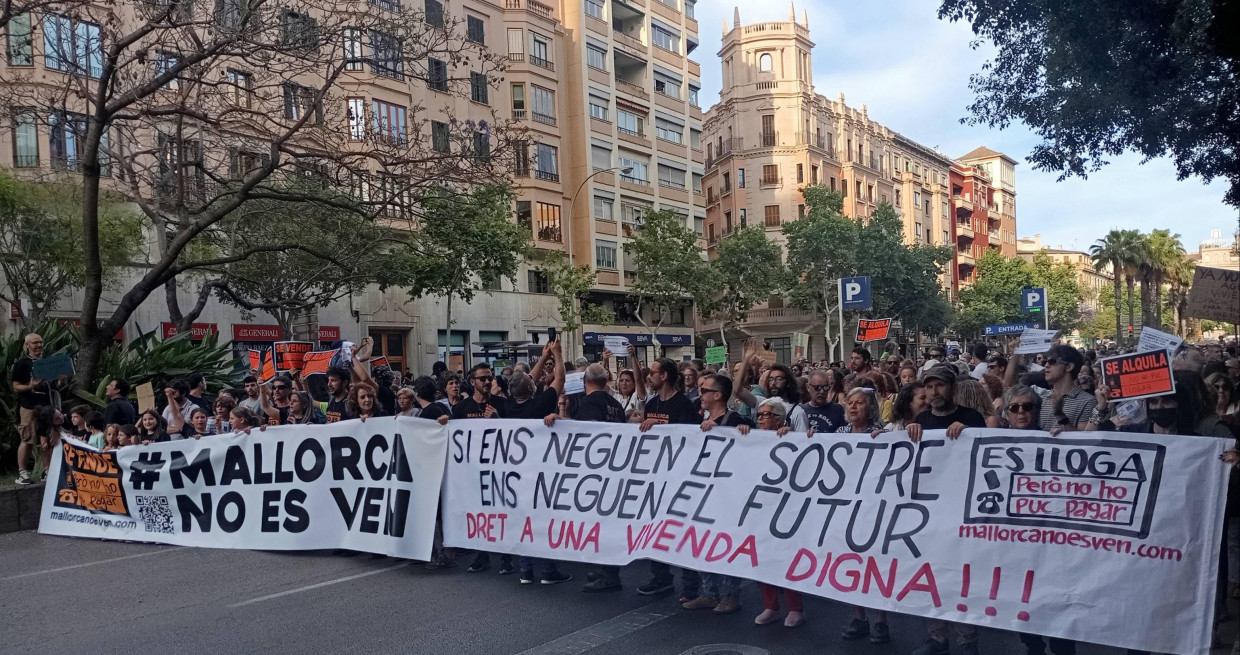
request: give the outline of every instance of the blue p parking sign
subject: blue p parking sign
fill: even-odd
[[[860,276],[840,279],[840,294],[843,310],[864,310],[872,307],[871,288],[871,278],[867,276]]]

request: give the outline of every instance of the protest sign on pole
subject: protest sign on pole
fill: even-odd
[[[865,607],[1069,639],[1179,654],[1207,652],[1229,466],[1217,459],[1234,441],[1144,434],[1070,433],[1052,437],[1010,430],[968,429],[957,440],[947,440],[942,431],[929,432],[915,445],[902,433],[842,435],[830,441],[754,430],[742,438],[732,427],[703,432],[697,425],[660,425],[643,434],[636,425],[502,420],[451,421],[442,517],[445,545],[559,560],[615,565],[645,559],[772,584]]]
[[[1057,330],[1027,329],[1020,333],[1019,342],[1013,353],[1022,355],[1031,354],[1042,354],[1049,350],[1053,345],[1055,337],[1059,334]]]
[[[1240,272],[1232,270],[1199,266],[1195,270],[1187,306],[1184,315],[1190,317],[1233,323],[1240,321]]]
[[[54,454],[42,505],[39,533],[222,548],[293,550],[341,548],[423,560],[430,558],[446,448],[446,429],[431,421],[400,417],[341,422],[328,426],[281,426],[248,435],[240,433],[169,442],[103,452],[71,439],[64,439]]]
[[[1174,393],[1175,383],[1171,363],[1171,356],[1166,350],[1161,348],[1153,351],[1133,353],[1106,358],[1101,360],[1104,384],[1108,387],[1110,396],[1113,401],[1137,399]]]
[[[705,352],[705,360],[707,364],[719,364],[727,362],[727,346],[716,346],[707,348]]]
[[[892,319],[859,319],[856,337],[856,342],[860,342],[878,341],[887,339],[890,329]]]
[[[1183,343],[1183,339],[1179,337],[1147,326],[1143,326],[1138,340],[1137,349],[1140,352],[1144,352],[1162,349],[1166,350],[1170,356],[1174,356],[1176,352]]]
[[[300,341],[279,341],[273,343],[274,361],[274,367],[276,371],[282,371],[301,370],[304,364],[305,353],[312,351],[314,345],[310,342]]]

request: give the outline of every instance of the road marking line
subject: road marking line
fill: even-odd
[[[522,652],[517,655],[579,655],[668,618],[683,613],[680,605],[664,598],[558,638]]]
[[[170,552],[181,550],[190,547],[174,547],[164,549],[90,562],[54,568],[45,570],[26,573],[3,578],[0,578],[0,581],[10,581],[39,575],[59,572],[97,565]]]
[[[285,596],[312,590],[374,575],[410,566],[410,562],[406,561],[400,564],[380,569],[368,571],[361,573],[332,580],[326,581],[252,599],[228,605],[227,608],[236,608]]]

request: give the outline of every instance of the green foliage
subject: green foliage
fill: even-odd
[[[588,303],[583,300],[595,285],[595,274],[589,266],[573,266],[563,252],[553,251],[544,258],[538,269],[546,275],[551,293],[557,297],[562,331],[571,333],[576,330],[584,323],[608,325],[615,321],[614,311],[610,308],[592,303]]]
[[[485,282],[503,278],[514,280],[521,263],[531,250],[529,229],[518,225],[511,219],[513,196],[510,186],[496,184],[484,184],[474,187],[468,194],[432,193],[422,199],[422,214],[418,230],[413,235],[408,254],[404,259],[410,294],[415,298],[426,295],[455,296],[468,302],[486,288]]]
[[[755,303],[763,302],[773,294],[785,288],[788,281],[779,245],[766,239],[765,228],[756,226],[742,228],[723,238],[719,243],[716,258],[710,261],[710,266],[715,275],[716,282],[721,290],[711,301],[700,308],[700,313],[705,316],[716,316],[725,324],[744,322]]]
[[[67,406],[85,403],[101,407],[106,404],[105,388],[113,378],[124,378],[134,386],[150,381],[155,386],[157,400],[163,396],[160,391],[172,380],[192,372],[203,373],[210,391],[237,386],[245,372],[234,368],[235,361],[229,348],[217,343],[215,334],[210,335],[199,344],[192,343],[188,332],[166,340],[158,340],[153,332],[140,335],[126,346],[113,345],[103,351],[101,370],[108,372],[91,384],[88,389],[62,390],[62,402]],[[14,460],[6,454],[18,444],[17,428],[19,420],[17,395],[13,389],[11,375],[14,364],[23,356],[24,337],[32,331],[24,330],[12,338],[0,338],[0,364],[3,368],[3,378],[0,390],[0,462],[9,467]],[[81,343],[80,331],[76,328],[49,321],[32,330],[44,338],[44,357],[61,353],[75,354]]]
[[[842,195],[823,186],[810,186],[803,191],[809,208],[805,216],[784,225],[789,271],[797,282],[788,293],[794,305],[813,311],[825,320],[831,320],[827,311],[835,297],[836,280],[845,276],[866,275],[871,277],[872,315],[900,319],[907,325],[918,326],[925,332],[938,332],[946,326],[952,311],[938,280],[944,265],[952,260],[952,248],[922,244],[907,245],[904,241],[902,220],[891,206],[884,202],[867,220],[857,221],[842,214]]]
[[[625,252],[632,258],[637,279],[629,294],[638,301],[637,319],[655,336],[672,311],[691,302],[699,306],[709,303],[716,287],[712,270],[703,257],[703,253],[697,245],[697,236],[693,229],[686,226],[683,216],[664,210],[646,213],[638,235],[624,245]],[[643,308],[652,308],[658,318],[652,323],[645,323]]]
[[[960,291],[961,308],[956,317],[955,328],[960,333],[979,333],[985,325],[1028,322],[1029,318],[1020,311],[1021,290],[1026,287],[1046,287],[1049,297],[1050,326],[1067,334],[1080,326],[1080,308],[1083,298],[1077,279],[1075,267],[1067,263],[1053,263],[1045,252],[1036,254],[1032,263],[1019,258],[1009,258],[992,249],[987,251],[978,261],[976,283]]]
[[[1167,156],[1175,163],[1180,179],[1196,174],[1206,181],[1222,176],[1231,182],[1225,201],[1240,206],[1240,125],[1235,110],[1240,104],[1236,73],[1240,68],[1240,44],[1235,37],[1236,3],[1194,0],[1061,2],[1057,0],[942,0],[939,17],[970,22],[979,38],[993,43],[998,53],[970,82],[976,98],[970,108],[971,122],[1002,128],[1017,120],[1030,126],[1042,139],[1027,159],[1038,169],[1083,176],[1103,166],[1108,158],[1132,149],[1147,159]]]
[[[42,323],[55,304],[73,289],[83,287],[86,277],[82,221],[82,185],[65,182],[32,182],[16,178],[0,170],[0,270],[3,274],[4,285],[0,287],[0,300],[13,303],[25,300],[30,303],[30,314],[21,318],[26,328]],[[142,218],[106,197],[99,203],[99,236],[105,286],[113,284],[121,266],[129,264],[142,244]]]

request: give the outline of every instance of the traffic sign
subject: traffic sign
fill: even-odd
[[[985,326],[983,331],[984,336],[990,336],[1016,334],[1022,333],[1025,329],[1038,328],[1038,324],[1028,323],[1020,324],[1009,324]]]
[[[840,288],[840,297],[843,310],[863,310],[872,308],[871,287],[871,278],[867,276],[856,276],[858,277],[841,278],[839,282]]]

